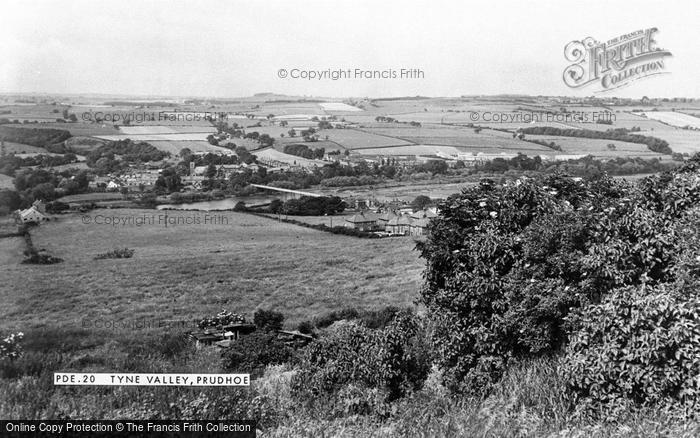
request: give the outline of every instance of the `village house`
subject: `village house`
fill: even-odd
[[[374,213],[368,212],[361,212],[346,219],[346,227],[350,227],[362,231],[373,231],[377,228],[377,224],[378,218]]]
[[[40,200],[36,200],[29,208],[22,210],[16,210],[16,218],[19,222],[24,223],[34,223],[38,224],[50,220],[49,216],[46,213],[44,203]]]
[[[388,211],[378,216],[377,227],[379,230],[386,231],[388,222],[398,217],[394,211]]]
[[[259,166],[254,163],[249,164],[242,163],[240,164],[230,164],[214,165],[216,172],[213,178],[216,179],[229,179],[234,174],[243,173],[249,170],[256,173],[259,169]],[[209,166],[194,166],[194,162],[190,162],[190,167],[189,176],[204,177],[207,173]]]
[[[142,171],[134,172],[126,174],[121,177],[121,180],[125,187],[133,189],[143,186],[146,190],[154,187],[157,181],[160,176],[160,170],[146,170]]]
[[[107,183],[106,188],[108,190],[118,190],[123,187],[125,187],[125,183],[121,181],[121,180],[117,178],[113,178]]]
[[[105,188],[106,188],[108,183],[112,180],[111,179],[110,177],[101,176],[97,176],[91,181],[89,181],[88,187],[92,189]]]
[[[426,229],[429,223],[430,219],[425,217],[419,219],[413,220],[409,227],[409,234],[412,236],[422,236],[426,234]]]

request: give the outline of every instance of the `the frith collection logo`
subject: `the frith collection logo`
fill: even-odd
[[[566,85],[572,88],[577,88],[597,84],[600,88],[599,93],[619,88],[628,85],[634,81],[655,75],[665,73],[665,57],[671,56],[671,52],[658,47],[654,38],[657,28],[651,28],[644,30],[640,30],[614,38],[605,42],[599,42],[591,37],[570,42],[565,48],[565,57],[571,64],[564,70],[563,79]]]

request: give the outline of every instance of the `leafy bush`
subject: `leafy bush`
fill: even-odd
[[[577,182],[559,175],[534,179],[523,179],[499,187],[486,180],[481,186],[467,189],[461,195],[453,195],[440,205],[441,216],[431,221],[428,240],[418,245],[427,261],[426,284],[421,293],[422,300],[436,324],[434,340],[437,360],[451,389],[479,392],[498,380],[511,360],[539,356],[558,351],[567,339],[567,315],[574,309],[597,303],[611,290],[629,285],[656,284],[673,280],[678,253],[677,229],[672,215],[680,213],[699,193],[689,182],[679,182],[677,187],[657,180],[652,189],[636,188],[604,178]],[[658,202],[659,192],[669,194]]]
[[[200,329],[204,329],[212,327],[221,327],[232,324],[241,323],[246,323],[245,317],[239,314],[235,314],[231,312],[224,309],[214,317],[208,317],[203,319],[198,322],[198,326]]]
[[[271,365],[280,365],[292,361],[295,355],[295,350],[279,339],[276,334],[265,332],[256,332],[242,337],[224,351],[222,355],[224,368],[231,372],[249,373],[253,376],[257,376],[262,375],[266,366]]]
[[[630,404],[643,405],[685,402],[696,405],[700,395],[700,299],[682,297],[669,290],[668,285],[654,288],[630,287],[617,290],[606,297],[601,304],[590,306],[575,317],[577,330],[572,336],[566,352],[563,368],[569,386],[579,398],[580,410],[601,411],[613,416]]]
[[[24,264],[33,264],[44,265],[60,263],[64,260],[62,259],[43,252],[35,251],[29,251],[26,258],[21,262]]]
[[[282,313],[271,310],[258,309],[254,314],[254,324],[260,329],[264,331],[274,331],[282,329],[284,319],[284,315]]]
[[[389,326],[382,330],[372,330],[352,322],[341,325],[329,334],[313,342],[306,347],[299,369],[292,380],[293,394],[302,401],[313,402],[316,398],[335,394],[348,385],[358,385],[362,387],[386,390],[386,399],[390,401],[420,387],[427,377],[429,366],[427,347],[421,340],[422,329],[421,322],[416,316],[408,312],[399,313]]]
[[[338,311],[332,311],[324,314],[313,319],[313,323],[316,328],[324,328],[329,326],[333,324],[334,322],[344,320],[353,320],[358,318],[360,314],[355,308],[345,308]]]
[[[394,318],[401,310],[401,309],[395,306],[387,306],[378,310],[371,310],[362,312],[360,319],[363,324],[368,328],[375,329],[382,329],[389,325]]]
[[[21,331],[17,333],[11,333],[7,336],[3,338],[0,338],[0,359],[16,359],[22,355],[22,347],[21,342],[24,335]]]
[[[307,320],[300,322],[297,327],[297,329],[300,333],[307,334],[313,334],[313,331],[314,327],[312,322],[308,320]]]
[[[104,253],[98,254],[95,258],[96,260],[103,259],[114,259],[131,258],[135,252],[135,250],[127,248],[120,248],[122,249],[117,249]]]

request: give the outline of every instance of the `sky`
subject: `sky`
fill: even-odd
[[[239,97],[264,92],[303,96],[348,97],[441,96],[509,94],[593,96],[590,88],[572,89],[563,84],[562,73],[569,64],[563,55],[566,44],[589,36],[602,41],[641,29],[657,27],[656,43],[673,54],[666,61],[666,74],[643,79],[604,95],[624,97],[700,97],[700,3],[693,1],[541,1],[416,1],[314,0],[218,1],[66,0],[58,1],[4,1],[0,21],[0,93],[101,94],[188,97]],[[399,74],[401,68],[423,70],[422,78],[345,78],[337,80],[290,78],[292,72],[332,70],[394,70]],[[287,78],[279,78],[280,69],[287,70]]]

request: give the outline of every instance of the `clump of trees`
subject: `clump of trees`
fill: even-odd
[[[127,163],[140,163],[152,161],[159,161],[169,156],[170,154],[162,151],[145,142],[134,142],[128,138],[124,140],[114,141],[109,142],[90,152],[86,156],[86,164],[90,167],[94,169],[97,174],[104,174],[114,172],[120,170]]]
[[[323,159],[325,153],[325,149],[323,148],[312,149],[307,146],[303,144],[289,144],[284,146],[284,153],[299,156],[308,159]]]
[[[283,203],[282,211],[286,214],[290,215],[309,216],[334,215],[345,210],[346,206],[345,202],[340,197],[334,196],[324,196],[318,197],[302,196],[297,199],[291,199]]]
[[[0,125],[0,137],[5,141],[24,144],[44,148],[53,153],[66,153],[67,151],[63,143],[72,136],[68,130],[45,128],[35,128],[19,127]]]
[[[376,412],[379,405],[396,399],[421,387],[428,374],[430,363],[427,344],[418,341],[422,329],[420,320],[409,311],[402,311],[393,316],[392,320],[384,329],[371,329],[353,322],[348,322],[310,345],[304,350],[298,371],[292,379],[292,391],[296,399],[305,404],[323,403],[327,396],[344,398],[348,390],[362,394],[350,407],[354,414],[363,414]]]

